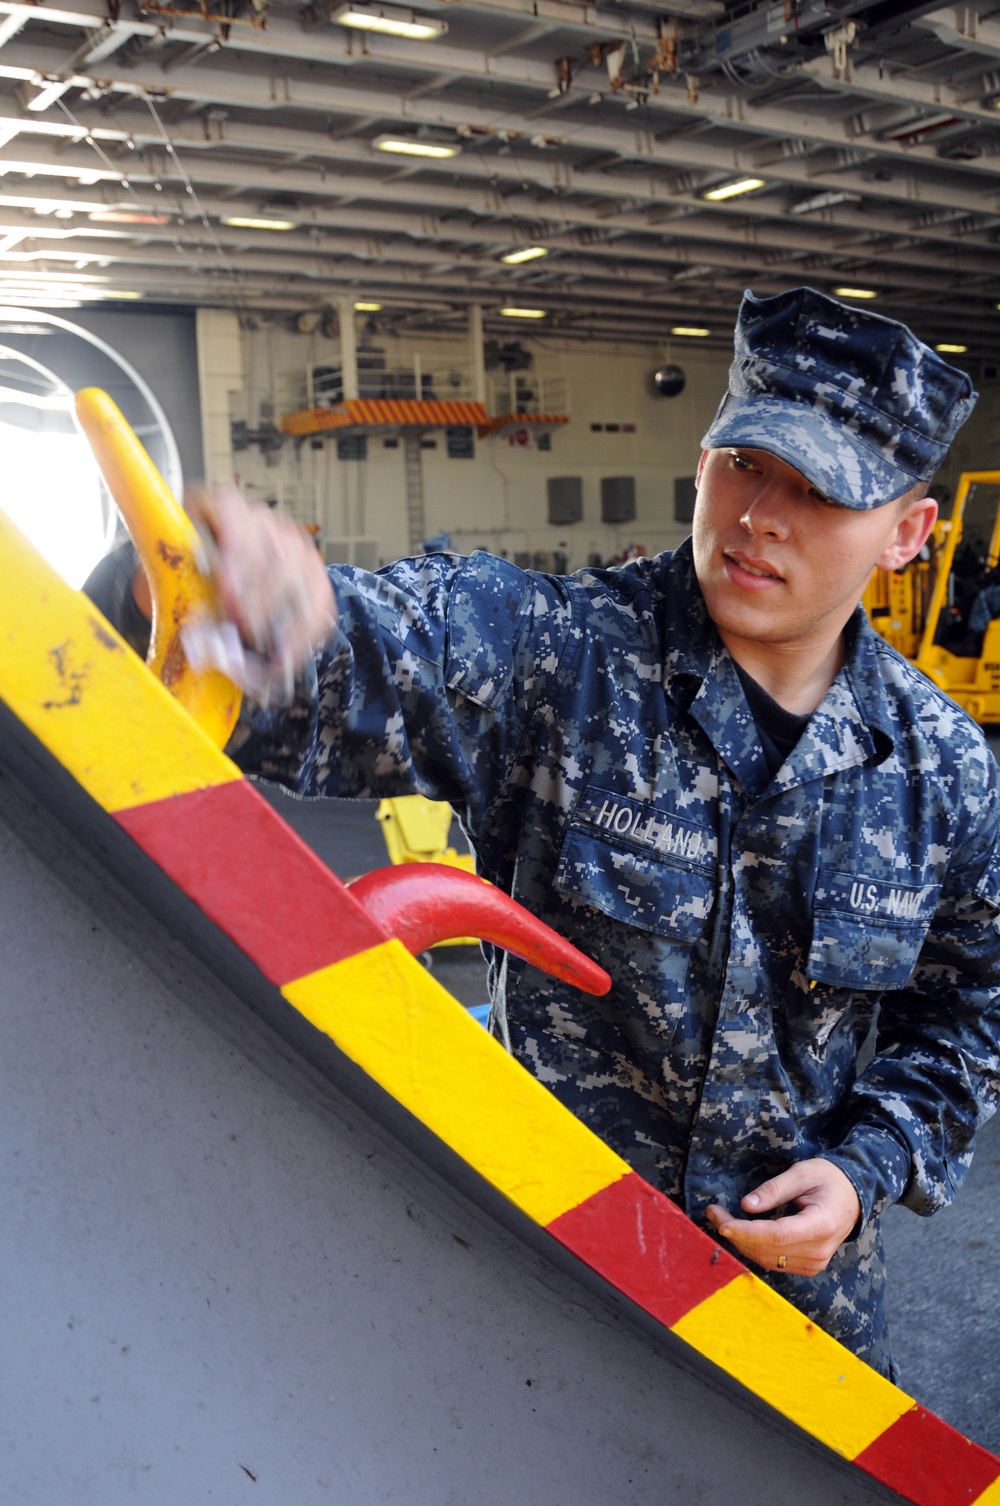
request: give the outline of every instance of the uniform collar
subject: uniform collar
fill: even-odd
[[[753,785],[760,780],[756,731],[732,661],[709,617],[695,574],[692,544],[690,537],[665,559],[662,594],[664,660],[663,683],[666,696],[692,714],[734,771],[745,773]],[[893,721],[878,661],[881,643],[860,606],[847,626],[847,660],[774,784],[777,789],[863,762],[882,763],[894,748]]]

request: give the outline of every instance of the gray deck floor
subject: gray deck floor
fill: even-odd
[[[889,1308],[902,1386],[923,1404],[981,1444],[1000,1454],[1000,1415],[997,1354],[1000,1332],[1000,1115],[981,1132],[978,1152],[967,1183],[954,1206],[928,1220],[901,1209],[893,1209],[884,1221],[890,1272]],[[346,879],[388,862],[373,801],[298,801],[261,786],[281,813],[337,875]],[[484,963],[475,948],[437,948],[432,957],[432,969],[443,984],[466,1005],[486,1002]],[[462,841],[455,826],[452,839],[457,847]]]

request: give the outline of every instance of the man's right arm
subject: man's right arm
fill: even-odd
[[[478,552],[467,559],[445,553],[401,560],[375,573],[340,566],[331,571],[338,602],[338,625],[318,658],[314,725],[307,723],[305,696],[286,715],[265,713],[250,731],[257,744],[237,761],[308,795],[390,795],[417,793],[453,804],[463,813],[470,833],[483,830],[494,802],[506,790],[551,680],[575,643],[571,592],[558,580],[526,573],[503,560]],[[266,747],[261,733],[275,740]]]
[[[292,704],[263,711],[249,704],[228,750],[243,768],[306,794],[357,795],[417,792],[465,807],[474,825],[506,777],[539,690],[563,655],[572,616],[566,593],[554,582],[530,576],[491,556],[430,556],[401,562],[374,575],[344,567],[327,570],[304,529],[231,491],[189,498],[189,510],[209,540],[208,556],[222,611],[237,626],[244,646],[265,659],[278,652],[296,680]]]

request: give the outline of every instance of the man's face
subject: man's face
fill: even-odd
[[[933,502],[893,503],[862,512],[830,503],[792,466],[761,450],[735,448],[705,451],[699,469],[693,532],[695,569],[709,612],[725,641],[818,648],[835,642],[853,611],[876,563],[896,569],[918,551],[937,511]]]

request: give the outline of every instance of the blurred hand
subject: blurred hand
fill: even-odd
[[[795,1275],[814,1276],[821,1272],[858,1223],[861,1211],[859,1199],[850,1179],[836,1166],[825,1159],[817,1158],[796,1163],[786,1171],[767,1180],[740,1200],[743,1211],[760,1215],[786,1205],[794,1205],[798,1211],[771,1219],[738,1219],[719,1204],[709,1206],[708,1217],[721,1237],[733,1244],[738,1252],[768,1271],[780,1270]]]
[[[327,572],[310,536],[299,525],[277,515],[263,504],[249,501],[233,486],[213,490],[193,489],[185,497],[185,508],[203,536],[207,567],[214,581],[221,614],[235,627],[240,643],[278,679],[288,684],[329,638],[336,621],[335,599]],[[231,671],[229,663],[217,666]]]

